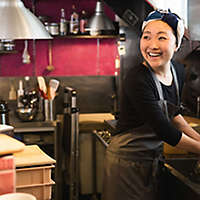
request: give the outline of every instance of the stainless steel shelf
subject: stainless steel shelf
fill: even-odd
[[[15,50],[10,50],[8,51],[4,50],[0,50],[0,54],[15,54],[19,52]]]

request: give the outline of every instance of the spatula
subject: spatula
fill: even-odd
[[[59,85],[59,81],[55,79],[51,79],[49,83],[49,93],[50,99],[54,100],[53,99],[55,98],[57,89],[58,89]]]
[[[47,95],[47,89],[45,81],[43,77],[42,76],[38,76],[37,78],[40,92],[43,98],[46,98],[44,99],[48,98]]]

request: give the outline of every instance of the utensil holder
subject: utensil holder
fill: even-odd
[[[45,121],[53,121],[54,119],[54,108],[53,103],[54,101],[53,100],[45,99],[44,102],[44,111]]]

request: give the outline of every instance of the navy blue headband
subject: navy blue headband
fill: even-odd
[[[152,20],[159,19],[168,24],[173,30],[177,38],[177,29],[178,21],[181,19],[175,14],[170,12],[170,9],[168,12],[160,10],[157,10],[148,16],[147,17],[145,20],[146,21]]]

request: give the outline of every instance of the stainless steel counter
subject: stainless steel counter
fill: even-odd
[[[14,131],[15,133],[24,132],[35,132],[40,131],[38,132],[43,131],[54,131],[56,126],[56,121],[42,121],[40,122],[20,122],[12,123],[13,128],[14,126]]]

